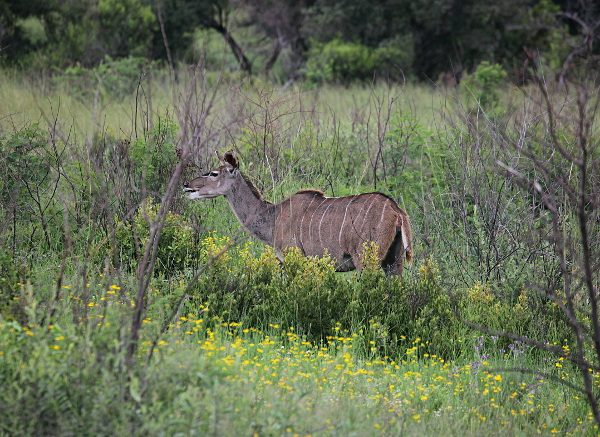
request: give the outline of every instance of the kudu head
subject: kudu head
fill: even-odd
[[[232,150],[228,150],[223,156],[216,152],[221,164],[222,165],[213,169],[209,172],[189,182],[184,184],[184,192],[186,192],[189,199],[198,199],[213,198],[222,195],[226,195],[231,188],[239,172],[238,167],[238,161]]]

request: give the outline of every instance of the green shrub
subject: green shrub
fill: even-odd
[[[245,247],[232,249],[213,264],[195,287],[188,308],[191,313],[197,313],[208,307],[211,315],[226,324],[240,323],[246,328],[267,331],[271,325],[294,329],[296,333],[313,342],[324,342],[344,336],[354,336],[353,343],[363,356],[402,356],[408,348],[417,347],[419,354],[433,354],[447,358],[455,357],[464,351],[464,346],[477,332],[467,327],[456,317],[450,297],[440,286],[440,271],[432,259],[423,260],[417,268],[406,269],[404,278],[386,278],[378,264],[375,246],[367,244],[363,255],[364,270],[351,276],[337,273],[329,257],[320,258],[304,257],[297,248],[286,251],[282,265],[277,259],[273,250],[269,248],[255,256]],[[516,302],[509,302],[493,295],[489,287],[476,283],[472,288],[453,294],[460,316],[472,322],[491,329],[502,330],[534,338],[541,328],[551,341],[562,341],[568,332],[557,321],[557,311],[546,304],[544,311],[534,307],[539,304],[535,294],[523,292]],[[212,235],[203,240],[201,260],[217,253],[229,242],[229,238]]]
[[[402,73],[395,66],[407,66],[412,57],[394,45],[387,45],[374,49],[358,43],[345,42],[337,38],[325,44],[314,42],[308,54],[305,73],[308,82],[314,84],[320,84],[328,82],[339,83],[347,85],[353,82],[358,82],[372,80],[377,72],[387,78],[398,78]]]
[[[10,248],[18,253],[43,249],[47,250],[55,246],[62,233],[61,210],[59,206],[57,188],[60,176],[54,169],[60,165],[60,154],[48,142],[47,134],[35,123],[12,133],[0,135],[0,206],[0,218],[4,234],[0,238],[10,238]]]
[[[19,262],[12,257],[8,250],[4,248],[0,248],[0,319],[11,320],[16,320],[20,322],[24,322],[24,312],[20,300],[23,296],[23,288],[31,279],[30,271],[27,265]]]
[[[133,179],[132,183],[141,189],[144,188],[152,192],[159,193],[163,192],[166,184],[169,181],[178,160],[175,147],[178,138],[179,128],[175,122],[167,118],[159,119],[149,132],[147,132],[145,137],[132,141],[129,150],[129,154],[134,170],[132,175]]]
[[[426,192],[436,196],[450,191],[446,180],[448,172],[453,172],[457,163],[448,146],[443,144],[413,116],[398,112],[394,117],[391,123],[391,128],[385,138],[385,147],[383,152],[381,176],[391,193],[400,192],[407,196],[412,192],[419,196]],[[411,191],[405,188],[411,186]]]
[[[0,407],[3,411],[2,430],[10,435],[125,435],[124,425],[134,416],[135,403],[130,401],[135,395],[140,382],[135,371],[124,375],[118,341],[126,307],[120,304],[120,299],[115,298],[113,302],[88,320],[80,318],[77,324],[64,319],[54,324],[42,325],[32,318],[25,324],[0,319],[0,384]],[[44,305],[36,300],[32,292],[29,303],[34,306]],[[35,288],[35,296],[39,295],[40,290]],[[104,324],[98,320],[111,320]],[[132,383],[125,385],[126,380]]]
[[[268,248],[258,256],[252,255],[246,248],[234,249],[214,264],[194,288],[189,310],[195,313],[208,306],[211,314],[226,323],[242,323],[244,327],[267,331],[272,324],[284,327],[293,327],[296,333],[316,342],[323,342],[345,331],[359,336],[356,342],[364,355],[379,353],[389,356],[404,353],[407,340],[418,336],[428,342],[423,351],[429,350],[442,355],[454,353],[462,331],[450,308],[449,299],[438,285],[437,269],[432,261],[426,261],[417,272],[406,279],[385,277],[376,260],[376,247],[366,244],[363,259],[365,267],[361,273],[350,276],[336,273],[329,257],[319,258],[305,257],[296,248],[286,251],[282,266],[278,261],[273,250]],[[214,236],[203,241],[204,257],[217,252],[227,243],[228,239]]]
[[[485,108],[493,108],[498,105],[499,99],[498,88],[503,82],[507,75],[506,73],[500,64],[491,64],[487,61],[483,61],[478,66],[474,75],[474,80],[479,89],[478,101],[481,106]]]
[[[507,332],[517,335],[530,338],[549,343],[560,343],[570,337],[567,321],[557,305],[543,298],[537,293],[523,289],[517,299],[513,302],[500,298],[493,293],[491,284],[483,284],[476,282],[472,287],[463,291],[460,300],[460,313],[463,318],[480,326],[493,330]],[[501,339],[498,345],[504,347],[513,340]]]
[[[44,133],[36,123],[16,132],[0,136],[0,170],[4,176],[0,180],[0,190],[2,202],[9,202],[14,191],[18,189],[21,194],[26,192],[25,184],[38,184],[43,183],[51,163],[45,158],[45,147],[47,140]]]
[[[185,268],[198,262],[199,252],[197,246],[196,233],[193,228],[185,224],[183,218],[179,215],[168,211],[157,253],[156,272],[167,275],[171,275],[181,271]],[[116,219],[116,247],[110,248],[117,252],[117,257],[120,262],[133,269],[137,267],[143,256],[145,248],[149,244],[150,232],[149,222],[155,222],[160,205],[154,203],[153,198],[147,198],[138,209],[136,214],[131,221],[122,222]]]

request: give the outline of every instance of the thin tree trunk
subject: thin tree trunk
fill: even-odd
[[[273,67],[279,56],[282,50],[282,45],[279,40],[277,41],[276,41],[274,50],[272,55],[267,62],[265,67],[262,72],[262,76],[267,76],[270,71]]]
[[[237,43],[227,29],[223,26],[219,24],[214,24],[213,28],[223,36],[225,40],[229,45],[240,66],[241,70],[250,74],[252,73],[252,66],[250,62],[245,55],[241,47]]]

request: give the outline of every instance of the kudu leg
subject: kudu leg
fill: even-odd
[[[404,246],[401,232],[398,232],[388,250],[386,255],[382,259],[381,265],[387,277],[388,276],[402,275],[403,268]]]

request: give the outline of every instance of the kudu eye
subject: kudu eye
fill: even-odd
[[[210,176],[215,177],[219,176],[219,173],[217,172],[210,172]]]

